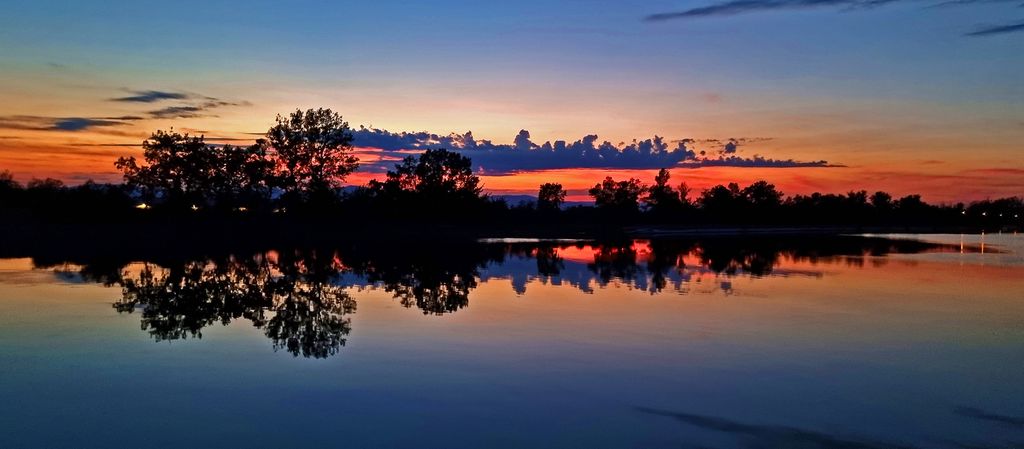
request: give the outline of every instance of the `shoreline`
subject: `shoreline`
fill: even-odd
[[[695,227],[669,226],[637,226],[625,228],[626,234],[632,237],[649,238],[722,237],[764,236],[799,236],[803,235],[816,236],[874,234],[976,234],[1002,232],[1020,232],[1012,229],[988,230],[971,227],[939,226],[857,226],[853,225],[839,226],[725,226]]]

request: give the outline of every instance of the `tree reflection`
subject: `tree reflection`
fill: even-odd
[[[812,266],[819,263],[839,263],[854,268],[874,267],[885,254],[971,250],[958,246],[877,238],[797,238],[745,239],[732,238],[625,240],[606,242],[535,242],[479,243],[474,241],[400,242],[374,246],[361,242],[314,249],[282,245],[279,251],[257,250],[188,259],[146,254],[108,252],[84,262],[76,258],[61,258],[45,252],[34,257],[36,266],[50,266],[65,274],[71,266],[80,266],[77,278],[121,288],[121,298],[113,304],[118,312],[140,314],[140,327],[158,341],[202,338],[204,329],[218,323],[225,325],[237,321],[248,321],[272,341],[273,347],[302,357],[323,358],[338,354],[350,332],[357,301],[347,291],[351,287],[380,289],[391,294],[401,306],[418,309],[425,315],[451,314],[469,306],[472,290],[493,279],[509,279],[516,294],[524,294],[531,280],[560,285],[564,282],[586,293],[615,284],[656,294],[665,291],[688,293],[691,283],[710,275],[722,291],[731,292],[734,276],[808,275],[821,276]],[[127,263],[132,260],[149,260],[143,263]]]
[[[565,265],[564,259],[561,258],[556,250],[553,246],[538,246],[533,254],[536,260],[538,275],[546,277],[552,277],[559,276]]]
[[[140,311],[142,328],[159,341],[202,337],[202,330],[215,323],[228,324],[234,320],[246,319],[272,340],[275,349],[284,349],[296,356],[323,358],[333,355],[344,345],[351,328],[351,320],[346,316],[355,310],[356,303],[341,286],[330,284],[329,279],[338,273],[340,266],[332,261],[323,263],[315,258],[289,258],[271,254],[242,259],[190,261],[164,269],[147,263],[133,273],[128,269],[114,282],[122,288],[122,298],[113,305],[120,312]]]
[[[439,315],[455,312],[469,305],[469,293],[478,286],[479,269],[489,262],[502,262],[507,254],[502,248],[474,243],[465,245],[422,243],[398,248],[352,249],[345,258],[351,265],[355,274],[362,276],[367,284],[380,286],[392,295],[405,307],[417,307],[426,315]]]

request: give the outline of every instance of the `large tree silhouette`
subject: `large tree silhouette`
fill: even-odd
[[[158,130],[142,144],[145,164],[139,164],[134,156],[119,158],[114,165],[123,172],[126,183],[133,188],[139,188],[150,198],[162,196],[165,200],[173,203],[190,202],[205,202],[214,189],[214,180],[218,171],[216,149],[206,144],[203,136],[193,136],[172,131]]]
[[[645,192],[646,188],[639,180],[632,178],[621,181],[615,181],[612,177],[607,177],[600,183],[599,183],[589,190],[589,194],[595,199],[595,204],[600,208],[625,214],[634,213],[638,210],[640,197]]]
[[[650,211],[656,215],[665,216],[677,213],[682,210],[687,201],[686,197],[688,190],[685,183],[681,184],[679,189],[674,188],[669,184],[671,176],[669,170],[662,168],[655,178],[655,183],[648,189],[647,194],[643,200],[648,206]]]
[[[305,198],[331,191],[341,186],[345,178],[358,168],[358,158],[353,155],[352,136],[348,123],[337,113],[329,109],[297,110],[287,116],[278,116],[276,125],[269,129],[260,144],[268,146],[274,155],[280,187],[290,194]]]
[[[566,197],[566,192],[563,188],[562,184],[558,183],[546,183],[539,186],[537,205],[539,209],[548,210],[556,210],[560,208]]]
[[[193,136],[172,131],[158,130],[142,144],[144,164],[139,163],[134,156],[119,158],[115,166],[122,171],[127,185],[142,192],[148,200],[160,199],[173,206],[207,205],[217,203],[236,206],[245,205],[251,206],[254,202],[267,199],[273,186],[271,175],[272,162],[268,158],[264,148],[258,145],[244,147],[228,145],[221,147],[207,144],[202,136]]]

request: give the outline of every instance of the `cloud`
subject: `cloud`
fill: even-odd
[[[129,96],[109,99],[111,101],[122,102],[145,103],[152,103],[165,100],[181,100],[191,98],[189,94],[174,92],[151,90],[145,91],[133,91],[133,95]]]
[[[538,144],[532,141],[529,131],[522,130],[515,137],[512,144],[497,144],[487,140],[477,140],[472,133],[442,135],[426,132],[405,132],[395,133],[379,129],[361,127],[353,132],[355,146],[383,150],[382,156],[392,159],[407,156],[410,152],[435,148],[444,148],[462,153],[472,159],[476,170],[489,175],[507,175],[525,171],[578,168],[651,169],[674,167],[696,168],[706,166],[727,167],[764,167],[773,168],[796,167],[833,167],[826,161],[803,161],[770,159],[759,156],[743,157],[735,155],[741,142],[762,141],[766,138],[741,138],[728,140],[722,150],[712,151],[715,155],[700,154],[691,147],[699,142],[714,142],[721,145],[722,141],[715,139],[706,140],[684,139],[670,142],[659,136],[648,139],[616,144],[600,140],[597,134],[591,134],[574,141],[560,140]],[[366,168],[381,170],[390,168],[390,163],[377,161],[366,164]]]
[[[102,119],[84,118],[79,117],[75,118],[66,118],[56,120],[52,125],[54,129],[65,131],[80,131],[95,127],[111,126],[115,126],[123,124],[123,122]]]
[[[703,158],[690,161],[685,161],[678,166],[682,168],[725,167],[756,168],[800,168],[821,167],[834,168],[845,167],[845,165],[831,164],[827,160],[809,161],[799,161],[791,159],[774,159],[756,155],[751,157],[727,156],[720,156],[716,158]]]
[[[788,10],[822,8],[838,8],[844,11],[869,9],[886,5],[891,3],[906,2],[908,0],[731,0],[678,11],[653,14],[646,16],[643,20],[649,22],[658,22],[672,20],[685,20],[712,17],[719,17],[777,10]],[[1024,31],[1024,22],[1013,24],[989,27],[966,33],[965,36],[976,37]],[[1015,2],[1020,0],[934,0],[926,8],[932,8]]]
[[[652,22],[676,19],[686,19],[717,16],[728,16],[760,11],[784,9],[803,9],[833,6],[844,6],[857,9],[875,7],[899,0],[733,0],[700,7],[693,8],[681,11],[653,14],[647,16],[644,20]]]
[[[0,129],[6,129],[40,131],[62,131],[75,132],[89,130],[95,128],[121,126],[126,125],[130,122],[143,119],[142,117],[134,116],[104,117],[55,117],[33,116],[4,116],[0,117]]]
[[[955,6],[969,5],[983,3],[999,3],[1016,2],[1020,0],[946,0],[934,4],[927,7],[928,9],[937,8],[942,8],[946,7]],[[1019,6],[1024,6],[1023,4]]]
[[[972,32],[966,33],[965,36],[972,37],[980,37],[1019,32],[1024,32],[1024,22],[997,26],[991,26],[978,29]]]
[[[163,119],[209,117],[215,116],[208,111],[221,107],[249,105],[249,102],[235,102],[222,100],[214,97],[180,92],[153,90],[145,90],[143,91],[130,91],[132,95],[123,97],[111,98],[109,101],[129,103],[141,103],[148,104],[166,101],[181,100],[187,100],[146,112],[150,118]]]
[[[739,142],[734,139],[730,139],[724,146],[722,150],[723,154],[733,154],[737,152],[739,146]]]
[[[215,99],[207,99],[209,100],[201,103],[184,105],[170,106],[150,111],[147,113],[153,118],[163,119],[174,118],[185,118],[208,117],[215,116],[208,111],[218,108],[232,106],[241,106],[249,104],[248,102],[231,102]]]

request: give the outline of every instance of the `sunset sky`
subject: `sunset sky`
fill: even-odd
[[[649,182],[659,167],[673,168],[673,180],[698,189],[719,183],[767,179],[787,193],[884,189],[897,194],[922,193],[928,201],[955,202],[1024,193],[1024,0],[684,0],[622,1],[590,0],[495,2],[469,1],[287,2],[21,1],[0,0],[0,170],[10,170],[20,180],[53,176],[73,184],[86,180],[119,181],[113,162],[119,156],[140,154],[139,143],[155,130],[171,128],[205,135],[210,142],[244,144],[268,129],[276,115],[311,106],[338,110],[354,128],[364,168],[348,180],[357,185],[380,174],[393,160],[420,148],[448,146],[473,157],[489,191],[504,194],[534,193],[541,182],[562,181],[577,200],[603,176],[638,177]]]

